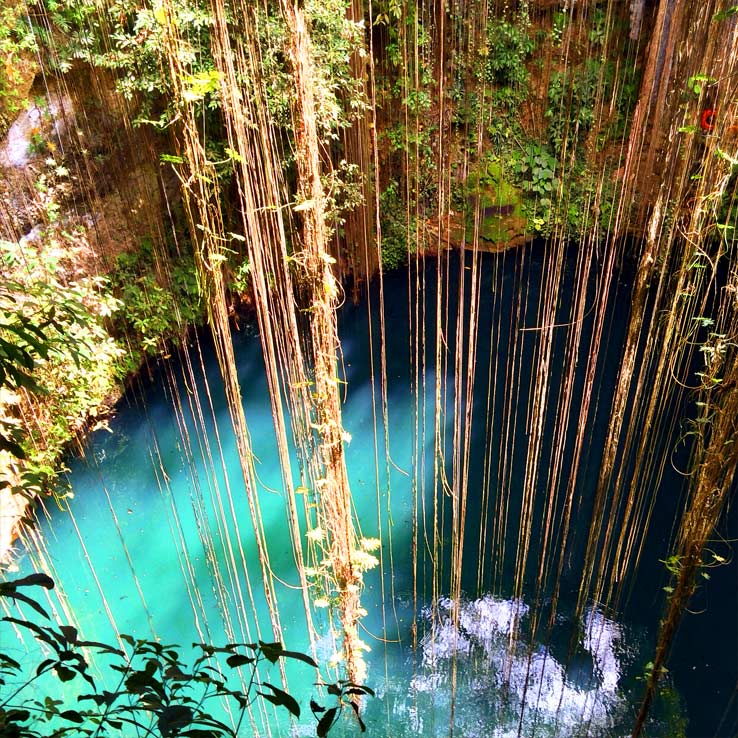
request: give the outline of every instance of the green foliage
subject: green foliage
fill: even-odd
[[[567,12],[559,11],[554,12],[551,34],[552,43],[556,46],[560,46],[563,36],[563,35],[569,24],[569,15]]]
[[[314,65],[313,92],[315,96],[319,134],[325,140],[337,140],[341,130],[349,125],[366,107],[361,80],[351,74],[350,61],[352,54],[362,53],[364,36],[362,25],[347,19],[345,0],[309,0],[304,7],[306,20],[311,37]],[[288,45],[287,30],[277,4],[258,9],[262,72],[261,79],[246,81],[247,84],[261,84],[273,119],[285,133],[292,129],[291,103],[295,94],[292,71],[287,64],[285,51]]]
[[[137,252],[121,254],[118,258],[116,268],[111,277],[112,293],[121,303],[117,325],[117,330],[126,334],[127,338],[145,354],[155,355],[166,342],[178,343],[185,329],[203,318],[203,312],[192,258],[180,258],[172,260],[168,276],[159,278],[155,275],[154,254],[150,243],[144,243]]]
[[[148,123],[163,131],[179,119],[168,57],[167,36],[168,10],[159,4],[133,4],[126,0],[114,0],[104,4],[91,0],[48,0],[33,17],[45,65],[64,73],[72,71],[78,59],[95,68],[110,70],[122,95],[133,104],[137,123]],[[318,129],[323,141],[338,140],[341,131],[364,110],[363,80],[352,75],[350,61],[353,54],[362,52],[364,38],[363,25],[347,19],[346,0],[321,0],[304,4],[314,62],[313,88],[316,104]],[[169,5],[181,42],[178,49],[183,76],[183,100],[195,105],[202,118],[203,142],[208,157],[223,180],[232,177],[234,159],[228,152],[220,96],[221,77],[212,54],[213,12],[207,0],[176,0]],[[294,78],[289,62],[287,30],[278,3],[254,6],[260,74],[240,80],[242,95],[266,101],[273,119],[275,137],[288,139],[292,132],[292,104],[295,93]],[[139,309],[144,321],[137,327],[145,333],[156,333],[161,326],[150,326],[151,316]],[[232,43],[236,49],[241,42],[240,20],[234,17]],[[292,165],[291,153],[283,158],[285,171]],[[290,153],[294,148],[286,139],[282,149]]]
[[[30,287],[9,281],[0,286],[0,388],[6,388],[12,391],[23,389],[37,394],[47,391],[39,383],[34,371],[39,360],[48,361],[52,355],[63,356],[67,348],[71,353],[71,358],[79,365],[78,346],[72,341],[63,343],[61,337],[65,325],[80,318],[84,313],[84,307],[67,296],[53,292],[49,286],[43,283],[35,283]],[[21,444],[24,436],[17,424],[3,417],[0,421],[0,450],[8,451],[17,458],[26,459],[26,453]]]
[[[378,26],[390,26],[401,20],[403,15],[403,3],[399,0],[381,0],[377,4],[377,8],[374,15],[374,24]]]
[[[270,665],[289,660],[317,670],[318,666],[309,655],[284,649],[281,643],[231,643],[221,648],[201,643],[192,644],[198,655],[189,665],[182,660],[178,646],[120,635],[122,648],[95,641],[83,640],[74,626],[50,626],[47,610],[24,590],[33,586],[53,589],[54,581],[44,574],[33,574],[18,580],[0,583],[0,596],[10,603],[29,606],[42,621],[9,616],[1,621],[32,636],[42,649],[38,652],[46,656],[30,670],[4,652],[0,653],[0,685],[4,693],[0,706],[0,734],[9,738],[61,738],[65,736],[116,736],[122,731],[161,738],[236,738],[250,706],[258,697],[284,709],[296,719],[303,713],[299,704],[289,693],[261,677]],[[316,736],[326,736],[345,708],[350,707],[362,732],[366,729],[359,713],[358,698],[373,695],[371,688],[342,681],[335,683],[322,683],[332,704],[324,706],[311,698],[309,707],[316,721]],[[225,724],[216,710],[216,703],[221,711],[225,702],[234,724]],[[71,686],[77,697],[69,698],[70,689],[54,689],[54,682]],[[37,697],[37,686],[50,694],[43,698]]]
[[[720,11],[713,16],[713,21],[718,22],[726,20],[738,14],[738,5],[732,5],[721,11]]]
[[[641,78],[641,67],[625,64],[620,70],[616,82],[618,92],[616,101],[617,111],[617,117],[614,124],[610,126],[609,139],[617,142],[627,135],[635,106],[638,98]]]
[[[363,184],[365,175],[357,164],[349,163],[345,160],[341,160],[329,173],[322,178],[324,191],[326,195],[325,212],[327,224],[338,230],[344,225],[346,214],[364,203],[364,197]]]
[[[406,88],[407,79],[403,78],[397,81],[392,88],[392,97],[397,100],[400,113],[396,118],[396,123],[385,131],[384,136],[392,152],[401,152],[405,155],[408,171],[421,171],[421,180],[427,186],[433,179],[432,174],[434,170],[433,157],[432,136],[437,127],[437,123],[429,114],[432,103],[431,97],[425,88],[431,81],[424,77],[420,82],[420,89]],[[420,186],[418,195],[423,198],[425,186]],[[426,189],[425,196],[429,194]]]
[[[176,259],[163,287],[155,278],[152,249],[145,246],[139,254],[122,255],[118,269],[107,278],[100,277],[61,282],[49,275],[66,272],[67,260],[75,258],[72,243],[84,237],[83,233],[66,234],[59,223],[40,233],[38,245],[2,243],[0,269],[6,278],[0,296],[0,448],[25,461],[14,477],[0,479],[0,486],[13,482],[13,491],[30,498],[51,492],[59,504],[63,495],[55,485],[57,458],[83,431],[88,423],[96,423],[104,415],[116,390],[118,380],[137,369],[144,353],[152,353],[165,342],[179,339],[184,326],[197,322],[202,316],[192,260]],[[35,421],[29,435],[18,419],[31,413]],[[125,337],[125,349],[111,336],[109,331]],[[15,274],[24,281],[12,281]]]
[[[733,243],[738,233],[738,160],[733,160],[730,165],[727,182],[716,209],[713,225],[715,237],[720,240],[727,246]]]
[[[515,24],[499,18],[488,25],[487,36],[486,78],[488,82],[504,87],[516,88],[527,84],[528,72],[525,66],[526,61],[536,47],[528,32],[527,23],[522,20]]]
[[[607,36],[607,13],[603,8],[596,7],[593,11],[589,20],[589,25],[590,29],[588,35],[588,39],[593,46],[603,46]]]
[[[705,87],[716,83],[716,79],[704,74],[698,74],[689,77],[687,84],[688,90],[698,97],[700,95]]]
[[[231,277],[228,288],[240,295],[247,293],[251,289],[252,277],[252,269],[251,264],[248,259],[244,258],[236,268],[231,271]]]
[[[309,25],[315,68],[314,86],[319,127],[324,137],[337,139],[341,128],[346,127],[366,109],[362,80],[354,77],[348,63],[352,54],[363,53],[364,35],[363,24],[347,19],[347,0],[306,0],[305,12]]]
[[[560,153],[564,147],[575,148],[584,138],[591,128],[595,120],[595,104],[598,92],[605,98],[612,86],[613,69],[612,64],[589,58],[583,65],[570,72],[556,72],[551,75],[548,93],[548,105],[545,115],[549,122],[549,139],[556,153]]]
[[[498,147],[509,145],[521,131],[519,111],[528,94],[528,71],[525,65],[536,46],[528,31],[529,22],[524,15],[515,22],[496,17],[489,20],[485,42],[473,56],[457,53],[454,58],[454,79],[450,89],[454,125],[466,128],[469,138],[468,143],[469,149],[476,149],[478,131],[480,124],[485,128],[491,143]]]
[[[515,152],[512,159],[511,167],[513,171],[520,179],[522,188],[526,191],[549,201],[558,185],[558,181],[555,175],[558,163],[548,147],[534,143],[529,143],[522,152]]]
[[[556,176],[557,161],[547,146],[536,143],[528,143],[523,150],[516,150],[511,157],[511,169],[528,197],[523,208],[531,231],[546,236],[550,233],[558,217],[556,206],[561,200],[555,197],[559,182]]]
[[[408,220],[408,214],[400,193],[400,187],[396,181],[392,181],[380,195],[380,211],[382,238],[381,248],[382,258],[382,266],[385,271],[396,269],[405,264],[410,250],[410,234],[413,227],[412,220]]]
[[[24,283],[7,281],[0,295],[0,369],[2,448],[25,462],[21,476],[21,484],[13,486],[13,491],[29,496],[45,491],[55,475],[53,464],[61,450],[78,434],[87,418],[95,416],[114,386],[114,365],[122,353],[104,329],[99,311],[104,306],[97,293],[100,285],[89,280],[63,285],[48,277],[54,270],[42,257],[37,264],[33,248],[18,254],[7,242],[3,251],[5,269],[12,269],[15,259],[23,259]],[[33,408],[34,422],[30,438],[19,421],[24,409]],[[47,274],[45,280],[39,277],[37,269]],[[7,485],[9,479],[3,479],[0,485]]]
[[[37,48],[34,36],[25,16],[25,3],[15,1],[5,2],[0,10],[0,53],[4,59],[24,51],[35,52]]]
[[[159,116],[157,122],[164,125],[172,120],[177,111],[165,108],[172,89],[163,55],[165,12],[161,7],[136,6],[125,0],[115,0],[102,6],[93,0],[73,0],[65,2],[46,0],[41,15],[33,16],[35,32],[40,40],[46,65],[67,73],[78,59],[95,66],[113,71],[120,91],[128,100],[136,100],[141,105],[140,114],[143,119]],[[217,85],[213,85],[214,65],[210,52],[210,29],[213,20],[208,5],[194,0],[179,0],[173,4],[174,21],[186,43],[183,47],[181,62],[190,72],[190,88],[194,97],[207,108],[218,107]]]
[[[0,59],[4,60],[0,68],[0,134],[4,134],[14,118],[20,111],[24,103],[25,87],[29,88],[35,72],[35,64],[34,57],[36,50],[35,38],[28,24],[25,11],[26,5],[22,0],[9,0],[0,7]]]

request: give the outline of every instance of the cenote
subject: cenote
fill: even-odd
[[[581,248],[563,247],[561,277],[546,400],[549,404],[532,507],[530,544],[521,591],[515,589],[518,543],[541,334],[537,308],[545,296],[548,245],[537,242],[496,254],[480,254],[478,327],[471,336],[469,314],[474,268],[472,255],[426,258],[408,269],[386,274],[383,283],[386,350],[386,428],[383,419],[379,286],[376,279],[358,304],[344,304],[339,313],[344,390],[343,425],[352,438],[345,448],[353,499],[362,536],[381,539],[379,566],[364,573],[362,639],[368,645],[366,682],[378,696],[364,700],[363,714],[368,736],[617,736],[629,734],[641,699],[669,577],[665,566],[675,511],[684,482],[677,470],[685,462],[677,428],[659,441],[669,455],[637,567],[618,585],[617,608],[586,602],[581,617],[574,617],[608,415],[626,330],[633,268],[626,263],[612,282],[602,348],[594,370],[595,391],[573,489],[570,532],[560,557],[565,495],[554,505],[547,539],[544,502],[551,486],[565,490],[574,460],[580,401],[584,394],[599,277],[591,278],[580,322],[571,323]],[[20,558],[22,572],[46,568],[57,581],[58,609],[71,614],[85,638],[113,641],[117,632],[179,644],[249,641],[270,631],[236,449],[213,349],[204,331],[186,347],[142,376],[120,404],[110,427],[91,434],[82,458],[69,458],[67,513],[48,501],[35,548]],[[733,736],[738,725],[735,563],[712,568],[691,602],[674,645],[670,668],[646,728],[649,736]],[[286,520],[285,503],[260,342],[252,327],[234,333],[238,373],[255,460],[261,514],[286,648],[310,653],[303,604]],[[437,481],[453,475],[455,413],[472,406],[473,413],[462,431],[469,452],[460,598],[452,598],[453,485]],[[326,674],[337,647],[330,635],[329,607],[312,608],[319,635],[315,652]],[[314,675],[290,666],[287,685],[302,702],[314,693]],[[453,366],[456,342],[477,340],[472,374]],[[306,714],[294,725],[276,721],[260,735],[313,734]],[[441,375],[436,372],[437,314],[443,332]],[[564,395],[573,399],[563,431],[556,425]],[[733,509],[720,531],[726,541],[738,531]],[[567,335],[580,329],[579,354],[567,353]],[[545,546],[553,569],[536,584]],[[358,735],[357,723],[346,719],[335,734]],[[434,448],[435,433],[447,451],[440,469]],[[729,559],[729,545],[716,540],[715,551]],[[575,363],[570,385],[564,393],[565,371]],[[465,314],[457,331],[459,305]],[[440,423],[434,408],[440,396]]]

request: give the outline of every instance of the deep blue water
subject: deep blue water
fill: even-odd
[[[527,584],[522,600],[512,599],[515,544],[527,454],[526,414],[539,353],[537,328],[536,309],[551,266],[546,246],[537,244],[498,255],[483,255],[469,472],[462,601],[448,601],[451,494],[438,494],[438,530],[445,543],[432,560],[436,298],[443,293],[449,320],[442,327],[449,372],[443,389],[448,475],[453,427],[453,355],[456,342],[456,308],[469,303],[470,254],[465,265],[466,294],[458,297],[461,269],[457,258],[385,277],[388,440],[382,426],[377,285],[371,286],[371,302],[342,307],[340,325],[346,386],[344,426],[352,436],[346,459],[363,536],[382,538],[382,568],[366,573],[364,640],[370,645],[368,682],[379,695],[367,704],[365,717],[371,736],[447,736],[451,711],[449,684],[453,660],[459,664],[454,716],[454,736],[498,736],[521,735],[625,735],[636,711],[644,666],[652,657],[656,625],[664,604],[664,560],[683,480],[667,468],[637,575],[625,586],[618,613],[590,606],[582,623],[572,618],[607,415],[608,398],[615,380],[628,310],[629,279],[627,266],[613,286],[597,374],[599,400],[587,419],[585,454],[577,479],[573,532],[569,539],[557,617],[548,633],[525,631],[537,597],[545,613],[552,590]],[[87,638],[112,639],[115,631],[174,642],[249,640],[269,632],[245,496],[214,356],[205,333],[187,349],[195,367],[196,385],[189,383],[183,354],[153,370],[128,393],[109,429],[92,434],[83,459],[70,460],[73,518],[49,507],[49,520],[41,525],[53,574],[82,631]],[[670,663],[671,677],[648,735],[671,736],[684,718],[688,737],[735,736],[738,726],[735,692],[738,678],[737,568],[734,564],[710,570],[692,605],[700,614],[685,616]],[[256,462],[262,514],[276,589],[287,647],[307,651],[305,622],[289,538],[259,338],[244,330],[235,336],[239,375]],[[565,355],[567,327],[553,333],[553,358],[547,402],[554,406],[567,362],[577,361],[573,397],[581,397],[594,312],[586,311],[578,356]],[[495,550],[488,532],[495,525],[499,471],[509,473],[511,495],[505,551]],[[576,248],[566,248],[556,322],[567,323],[576,280]],[[548,412],[534,514],[539,521],[549,484],[548,465],[555,412]],[[563,458],[564,475],[571,464],[578,406],[574,405]],[[512,615],[521,617],[524,639],[509,650],[508,637]],[[540,555],[538,527],[533,536],[527,572],[532,583]],[[426,325],[425,365],[417,365],[412,341]],[[425,298],[417,311],[407,292],[423,276]],[[420,543],[415,587],[411,561],[414,520]],[[732,509],[721,532],[726,539],[737,536],[738,522]],[[251,612],[239,541],[258,605]],[[372,314],[375,383],[372,391],[368,306]],[[319,645],[319,657],[326,663],[335,650],[327,635]],[[201,426],[190,408],[198,392],[205,421]],[[328,634],[325,610],[316,609],[317,624]],[[502,444],[512,418],[514,446]],[[715,550],[730,559],[730,546],[716,542]],[[592,305],[599,286],[593,281],[586,296]],[[230,516],[226,474],[237,516]],[[415,382],[425,389],[416,411]],[[212,392],[213,412],[207,406],[205,379]],[[27,555],[21,565],[29,570],[38,554]],[[453,609],[458,608],[461,630],[453,627]],[[458,393],[469,398],[472,391],[462,381]],[[377,416],[376,464],[373,409]],[[215,428],[227,471],[221,466]],[[392,462],[384,460],[386,439]],[[419,646],[410,648],[416,628]],[[442,573],[433,589],[433,571]],[[527,705],[520,722],[522,694]]]

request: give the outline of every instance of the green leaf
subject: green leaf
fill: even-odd
[[[239,163],[244,163],[244,159],[239,153],[239,152],[229,147],[225,147],[224,151],[228,156],[231,159]]]
[[[272,690],[273,695],[262,692],[257,692],[262,696],[269,701],[276,705],[286,707],[295,717],[300,718],[300,707],[296,700],[293,697],[283,690],[269,683],[264,682],[262,686],[264,686]]]
[[[725,20],[737,14],[738,14],[738,6],[730,6],[724,10],[720,11],[713,16],[713,21],[718,22]]]

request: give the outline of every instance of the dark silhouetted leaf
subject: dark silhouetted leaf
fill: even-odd
[[[232,651],[238,648],[244,647],[253,650],[257,650],[258,647],[257,644],[251,643],[228,643],[225,647],[221,648],[214,649],[219,652],[222,651]]]
[[[53,668],[61,682],[66,682],[71,681],[75,676],[76,672],[60,664],[58,664]]]
[[[49,617],[45,609],[36,601],[22,593],[11,590],[1,593],[5,596],[25,603],[31,607],[45,618]]]
[[[93,694],[86,695],[78,695],[76,700],[80,702],[89,700],[94,702],[97,706],[101,706],[109,704],[103,695]]]
[[[338,708],[334,707],[326,711],[318,723],[317,728],[317,734],[318,738],[322,738],[327,735],[335,720],[337,709]]]
[[[355,715],[360,727],[362,733],[366,731],[366,726],[361,718],[358,704],[354,702],[349,703],[354,711]]]
[[[0,434],[0,451],[6,451],[16,458],[23,460],[27,458],[26,453],[20,444],[4,435]]]
[[[47,575],[43,573],[35,573],[14,581],[11,583],[15,588],[22,586],[41,586],[47,589],[54,589],[54,581]]]
[[[42,628],[34,623],[11,617],[4,617],[3,621],[12,623],[19,626],[27,628],[35,633],[38,640],[46,643],[56,651],[59,652],[58,644],[51,638],[47,629]]]
[[[72,722],[79,724],[84,722],[84,718],[79,712],[72,710],[67,710],[60,713],[60,717]]]
[[[77,641],[76,645],[79,647],[90,648],[94,648],[102,652],[116,655],[122,657],[126,655],[119,649],[103,643],[94,641]]]
[[[354,686],[344,690],[344,694],[353,695],[367,695],[374,696],[374,692],[370,688],[362,686]]]
[[[16,709],[12,708],[7,711],[5,715],[5,719],[9,722],[20,723],[24,722],[30,719],[30,712],[25,709]]]
[[[263,683],[263,686],[268,687],[275,694],[271,695],[267,693],[257,692],[266,699],[276,705],[285,707],[296,717],[300,718],[300,706],[294,698],[286,692],[279,688],[269,683]]]
[[[38,676],[50,666],[55,663],[55,659],[46,659],[40,663],[36,670],[36,675]]]
[[[255,659],[244,655],[235,654],[230,656],[226,659],[226,663],[230,666],[234,668],[244,665],[253,663]]]
[[[176,681],[188,681],[194,678],[193,674],[184,673],[178,665],[175,664],[170,666],[165,670],[164,675],[167,679],[170,679]]]
[[[69,625],[60,626],[60,630],[64,637],[67,643],[74,645],[77,641],[78,632],[73,626]]]
[[[190,707],[183,705],[173,705],[163,709],[158,720],[158,728],[164,738],[167,738],[187,726],[192,722],[194,714]]]
[[[365,685],[361,685],[350,682],[345,683],[350,689],[345,690],[345,693],[350,694],[366,694],[375,697],[375,692],[369,687]]]
[[[20,669],[20,663],[6,654],[0,654],[0,665],[5,668],[10,667],[14,669]]]
[[[128,691],[137,694],[142,694],[151,689],[162,694],[161,684],[149,674],[143,671],[136,671],[126,679],[125,685]]]
[[[275,663],[283,653],[282,644],[278,642],[274,643],[266,643],[262,641],[258,641],[261,648],[262,653],[271,663]]]
[[[326,708],[318,704],[315,700],[311,699],[309,704],[311,709],[314,714],[325,712]]]
[[[198,716],[198,720],[197,721],[198,725],[209,726],[215,727],[218,731],[218,736],[224,736],[233,735],[232,729],[228,726],[220,721],[217,720],[210,715],[203,714]]]
[[[299,652],[290,651],[282,650],[280,654],[282,657],[289,658],[301,661],[313,667],[318,668],[317,664],[312,657],[303,653]]]

